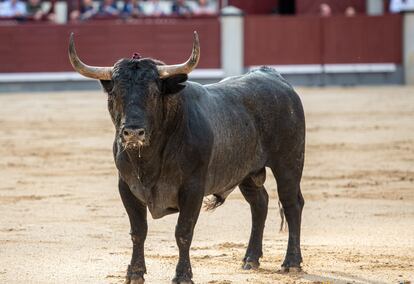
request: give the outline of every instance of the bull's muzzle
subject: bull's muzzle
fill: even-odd
[[[136,128],[124,127],[121,132],[121,134],[127,148],[133,148],[144,145],[145,141],[145,129],[143,128]]]

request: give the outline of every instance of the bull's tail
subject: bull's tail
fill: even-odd
[[[209,198],[204,201],[204,207],[206,211],[212,211],[224,203],[225,199],[218,195],[213,195],[213,197]]]
[[[279,212],[281,219],[280,229],[279,232],[285,232],[287,229],[288,224],[287,224],[285,216],[283,207],[280,202],[281,201],[278,201],[279,211]]]

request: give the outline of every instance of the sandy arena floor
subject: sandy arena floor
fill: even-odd
[[[279,233],[276,186],[273,177],[269,174],[266,186],[272,197],[264,240],[264,254],[259,271],[241,271],[241,262],[250,232],[250,210],[237,189],[222,206],[212,213],[202,212],[196,230],[191,253],[195,283],[397,283],[414,279],[414,88],[385,87],[381,88],[351,88],[299,89],[307,115],[307,152],[302,189],[306,202],[303,214],[303,238],[304,273],[282,274],[277,272],[283,259],[287,243],[287,233]],[[51,94],[1,94],[0,100],[0,283],[122,283],[131,250],[128,220],[117,191],[116,171],[112,159],[113,128],[106,107],[105,94],[98,92],[64,93]],[[149,219],[149,232],[146,243],[147,283],[169,283],[174,274],[177,258],[174,231],[177,214],[158,220]]]

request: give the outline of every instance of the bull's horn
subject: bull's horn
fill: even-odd
[[[70,36],[68,54],[69,52],[69,59],[75,71],[76,71],[82,75],[89,78],[103,80],[111,80],[112,74],[112,67],[96,67],[87,65],[82,62],[78,57],[76,51],[73,37],[73,33],[71,33]]]
[[[164,78],[177,74],[189,74],[197,65],[199,61],[200,55],[200,45],[198,35],[196,31],[194,31],[194,35],[192,53],[190,57],[185,63],[174,65],[158,65],[157,67],[160,78]]]

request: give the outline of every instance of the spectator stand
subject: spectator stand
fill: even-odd
[[[128,20],[140,18],[141,19],[154,19],[161,18],[165,19],[172,18],[202,18],[217,17],[219,9],[220,1],[204,1],[206,0],[192,1],[177,0],[167,1],[151,0],[147,1],[131,0],[118,1],[112,0],[95,1],[89,0],[72,0],[72,2],[68,4],[68,17],[69,21],[76,21],[80,19],[82,21],[82,17],[78,18],[74,17],[77,13],[82,14],[83,7],[88,6],[91,11],[93,11],[90,16],[83,20]],[[102,4],[106,1],[118,12],[113,14],[102,11]],[[205,7],[200,6],[202,3],[206,3]],[[179,8],[181,7],[185,7],[185,9]],[[181,5],[177,5],[181,2]]]
[[[55,8],[56,0],[45,1],[37,0],[6,0],[1,2],[0,3],[0,25],[11,24],[23,23],[27,22],[31,23],[40,22],[55,22]],[[11,8],[12,5],[15,8]]]
[[[185,2],[191,12],[186,14],[173,13],[173,6],[178,0],[149,0],[145,1],[129,0],[122,1],[110,0],[113,1],[113,7],[119,12],[115,15],[109,15],[106,13],[101,13],[99,8],[104,0],[89,0],[97,13],[87,19],[100,20],[127,20],[133,18],[149,18],[172,17],[213,17],[218,15],[219,7],[221,7],[221,0],[190,0]],[[48,21],[63,24],[71,21],[71,14],[75,11],[80,11],[83,3],[82,2],[87,0],[66,0],[62,1],[56,0],[18,0],[16,1],[25,6],[31,1],[37,1],[41,2],[42,12],[44,16],[40,18],[29,15],[26,12],[21,15],[2,15],[3,8],[4,4],[15,0],[4,0],[0,2],[0,24],[7,24],[43,21]],[[131,15],[125,15],[124,11],[125,3],[137,2],[142,9],[142,13]],[[207,4],[203,8],[203,3]]]

